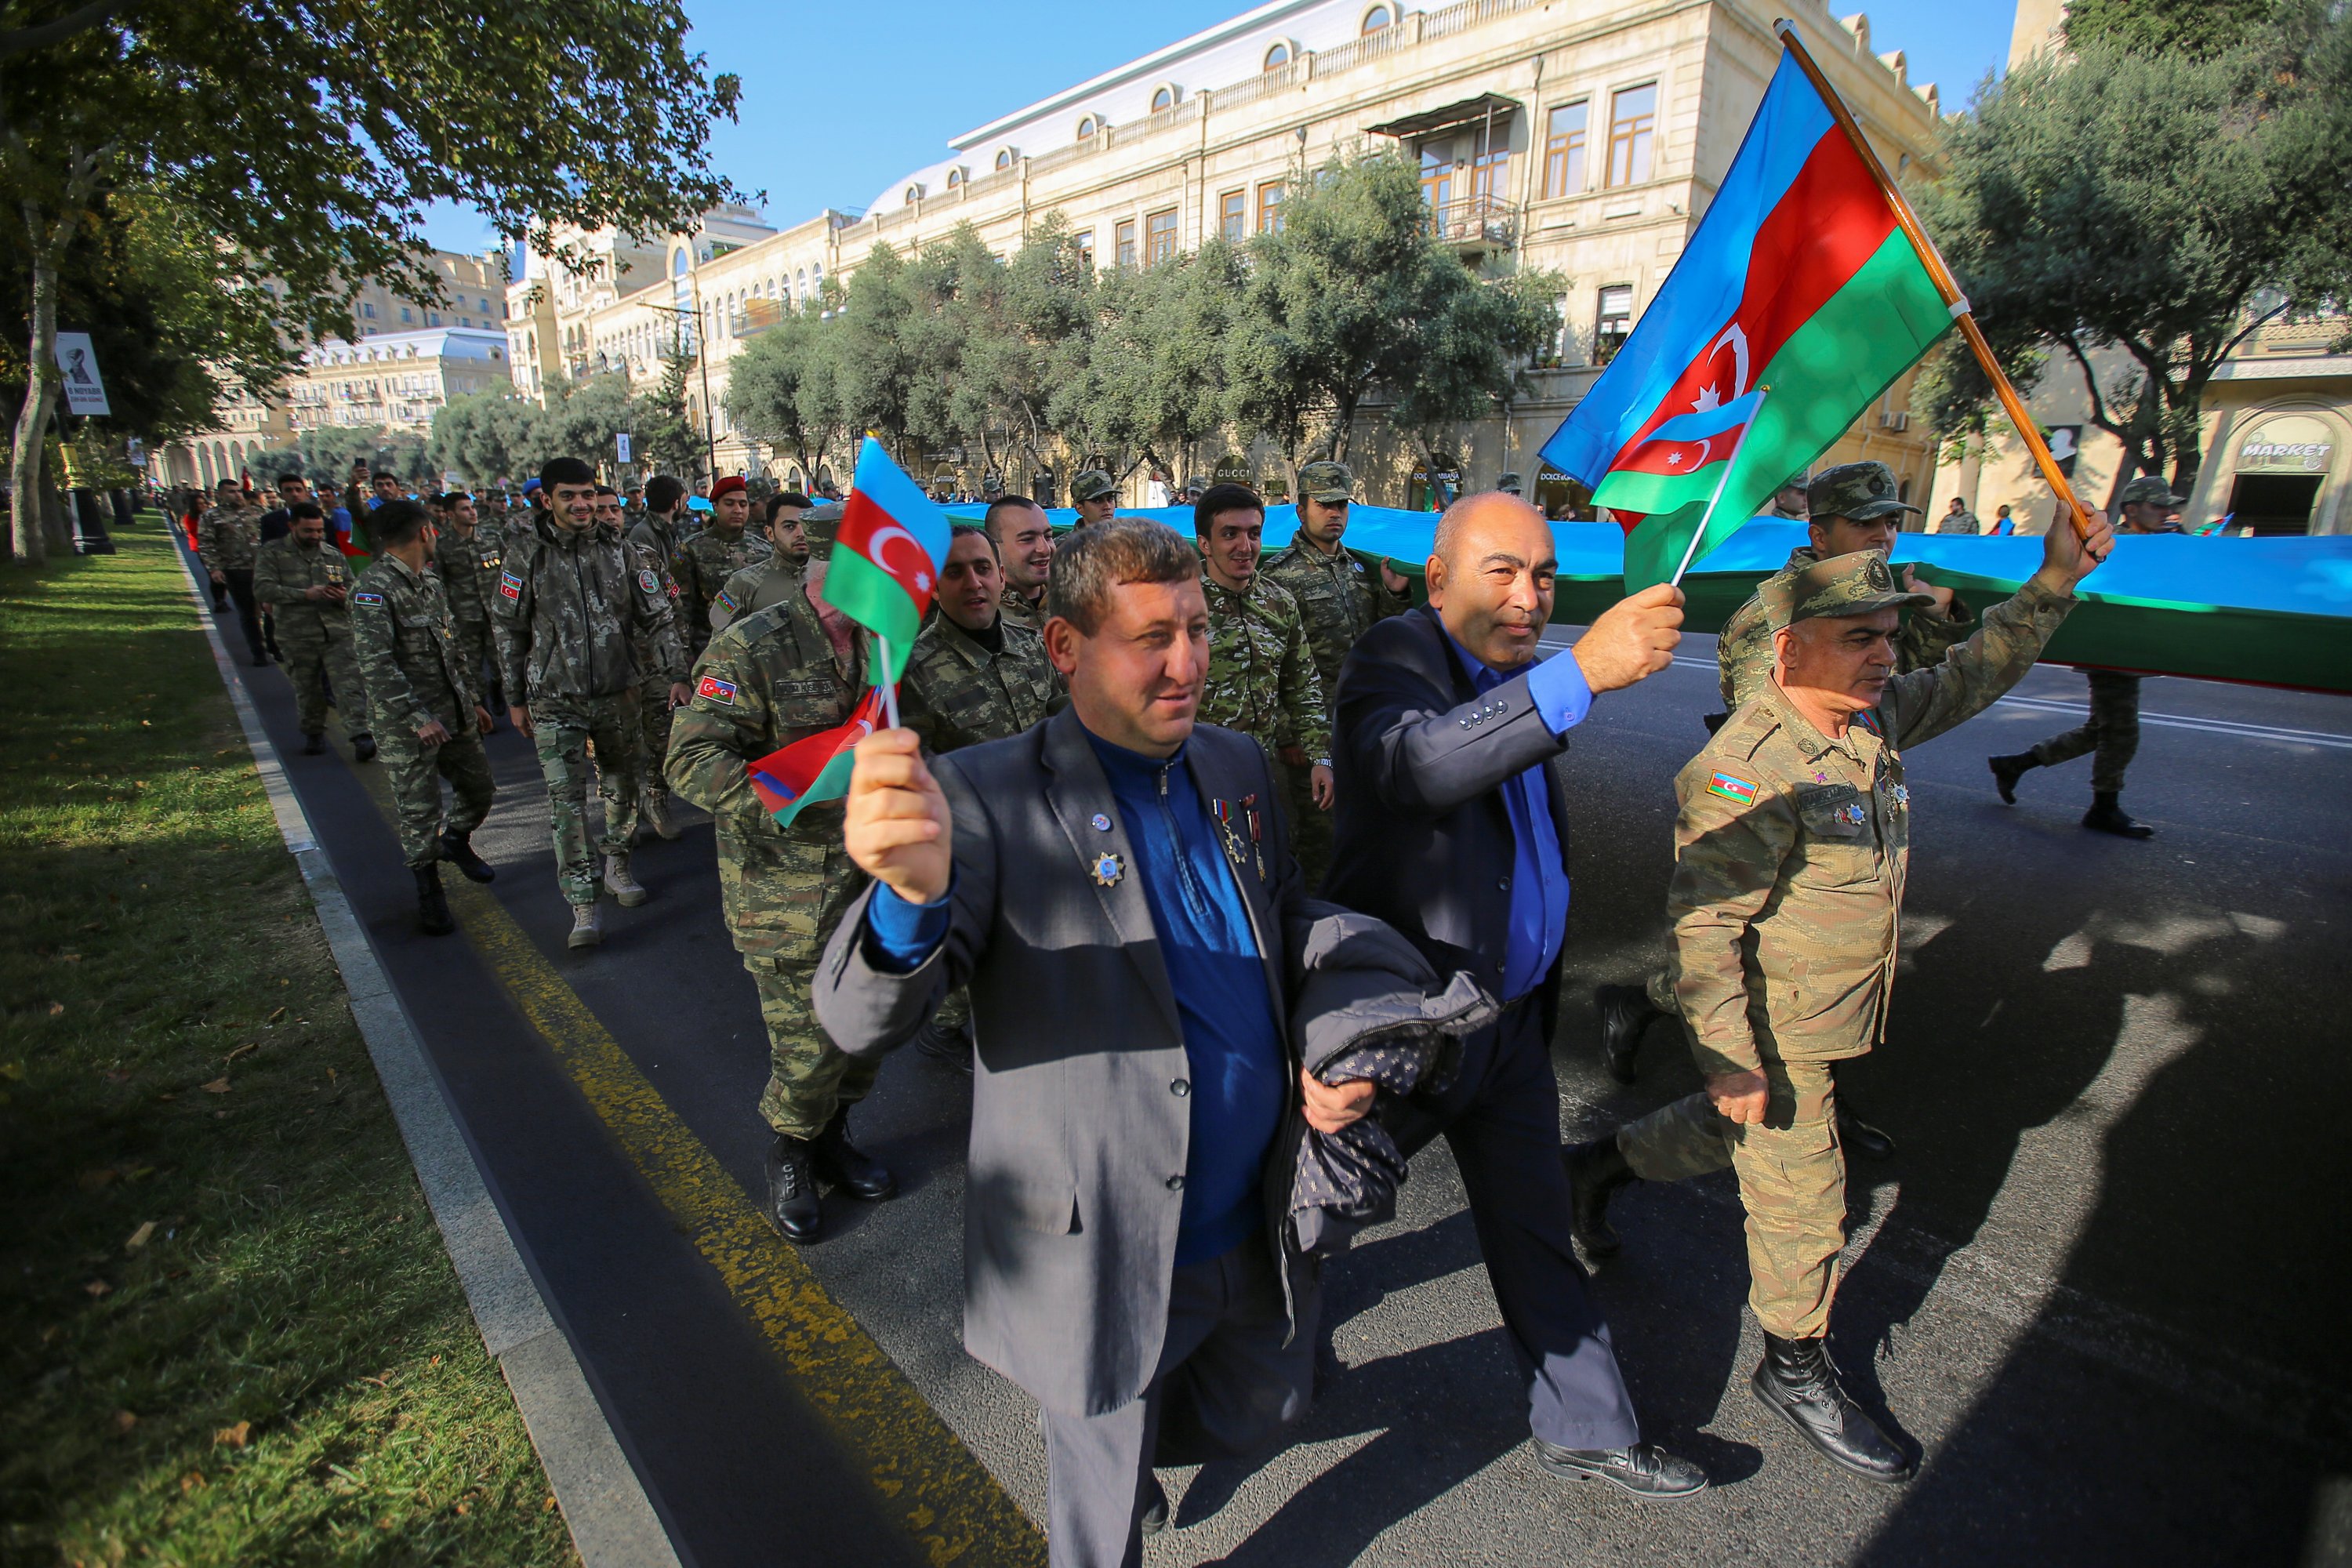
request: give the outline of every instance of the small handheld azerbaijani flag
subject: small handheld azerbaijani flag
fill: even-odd
[[[839,727],[807,736],[748,764],[747,776],[756,795],[780,826],[788,826],[805,805],[845,796],[850,780],[856,745],[882,724],[884,694],[881,687],[869,689],[848,721]]]
[[[1685,562],[1702,556],[1748,521],[1746,508],[1726,512],[1713,504],[1731,475],[1746,436],[1762,405],[1765,389],[1758,388],[1732,400],[1666,420],[1621,455],[1593,492],[1593,505],[1645,516],[1683,513],[1696,503],[1700,509],[1688,525],[1698,537],[1687,538],[1680,558]]]
[[[874,632],[883,644],[886,668],[877,670],[877,683],[895,685],[932,599],[952,541],[948,515],[898,467],[877,438],[868,435],[861,449],[823,588],[823,598],[845,616]]]

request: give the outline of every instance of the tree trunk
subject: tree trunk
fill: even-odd
[[[27,391],[17,420],[13,446],[12,505],[12,542],[15,561],[21,565],[38,565],[46,561],[49,546],[42,523],[44,439],[56,394],[55,347],[58,283],[55,247],[35,230],[31,259],[32,283]]]

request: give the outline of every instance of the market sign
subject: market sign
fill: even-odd
[[[2236,467],[2240,472],[2325,473],[2329,468],[2334,451],[2330,430],[2321,420],[2306,415],[2270,419],[2251,433],[2238,448]]]

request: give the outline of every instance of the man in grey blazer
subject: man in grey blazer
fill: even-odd
[[[966,1210],[966,1347],[1038,1399],[1049,1449],[1049,1550],[1056,1568],[1137,1563],[1142,1533],[1166,1520],[1153,1468],[1246,1452],[1305,1411],[1310,1395],[1318,1294],[1312,1267],[1287,1245],[1283,1223],[1302,1121],[1334,1131],[1361,1113],[1300,1071],[1288,1014],[1315,922],[1355,918],[1307,899],[1284,835],[1276,781],[1257,743],[1193,721],[1208,661],[1206,605],[1192,544],[1159,523],[1120,519],[1076,532],[1055,553],[1047,588],[1046,650],[1068,681],[1072,707],[1020,735],[923,762],[910,731],[883,731],[859,746],[846,807],[845,845],[876,884],[846,914],[819,966],[814,1007],[830,1037],[851,1055],[877,1055],[908,1040],[952,987],[968,986],[977,1038]]]

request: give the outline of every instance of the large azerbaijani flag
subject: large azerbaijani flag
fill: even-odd
[[[824,601],[881,638],[887,656],[878,662],[877,684],[896,684],[933,596],[951,543],[951,526],[946,512],[905,474],[871,434],[862,447],[838,530],[823,592]]]
[[[1662,289],[1598,381],[1542,449],[1544,459],[1592,490],[1627,531],[1624,580],[1630,592],[1670,579],[1701,524],[1717,479],[1725,482],[1706,532],[1726,537],[1753,515],[1786,479],[1803,470],[1950,327],[1954,317],[1873,174],[1792,54],[1786,51],[1722,185]],[[1713,414],[1762,388],[1769,394],[1755,411],[1736,461],[1701,484],[1685,484],[1650,468],[1672,450],[1668,422]],[[1698,540],[1700,556],[1720,540]]]
[[[748,764],[746,775],[755,794],[779,824],[787,827],[805,805],[843,796],[848,788],[856,744],[882,725],[885,694],[879,686],[868,689],[848,721],[838,727],[804,737]],[[728,684],[712,676],[704,676],[703,687]]]

